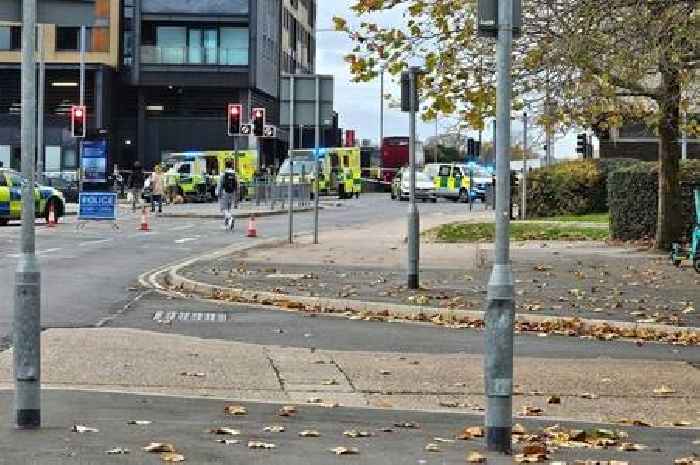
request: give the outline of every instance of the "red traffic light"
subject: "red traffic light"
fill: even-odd
[[[83,114],[83,113],[82,109],[78,108],[75,108],[74,112],[74,116],[77,118],[82,118]]]
[[[239,113],[239,108],[236,106],[231,106],[230,111],[232,115],[238,115]]]

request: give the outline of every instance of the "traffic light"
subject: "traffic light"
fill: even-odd
[[[588,143],[587,142],[587,135],[584,133],[577,135],[577,143],[576,152],[579,154],[586,156]]]
[[[228,104],[228,136],[232,136],[239,135],[241,132],[242,105],[238,104]]]
[[[71,134],[73,138],[86,138],[86,110],[85,106],[72,106],[70,114],[71,116]]]
[[[264,132],[265,120],[265,114],[266,112],[264,108],[254,108],[252,111],[252,115],[253,135],[257,137],[262,137]]]
[[[474,139],[472,138],[468,138],[467,143],[467,157],[472,158],[476,157],[476,144]]]

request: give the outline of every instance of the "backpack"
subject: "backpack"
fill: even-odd
[[[235,173],[229,172],[225,172],[222,185],[225,193],[232,194],[237,190],[237,182]]]

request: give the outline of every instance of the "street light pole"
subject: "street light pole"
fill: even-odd
[[[20,256],[15,275],[13,343],[14,351],[15,397],[15,424],[18,429],[38,429],[41,425],[40,386],[40,341],[41,281],[40,266],[35,253],[34,166],[35,162],[37,117],[36,106],[36,64],[35,60],[36,40],[36,14],[37,0],[23,0],[23,8],[21,83],[21,140],[22,150],[21,165],[23,177],[22,194],[22,220]]]
[[[513,370],[514,287],[510,251],[509,232],[510,226],[510,137],[512,86],[512,48],[513,0],[499,0],[498,40],[496,53],[497,65],[497,146],[498,152],[496,158],[497,176],[495,262],[488,286],[488,303],[486,315],[486,335],[485,380],[487,402],[485,426],[488,451],[508,454],[511,450]]]
[[[416,174],[416,115],[417,107],[416,97],[417,76],[420,70],[418,67],[409,67],[409,99],[410,103],[409,122],[410,141],[409,142],[409,169],[410,173],[409,182],[409,200],[408,223],[408,288],[414,290],[419,288],[419,253],[420,245],[419,241],[420,219],[415,196]]]
[[[385,70],[383,64],[380,73],[380,111],[379,134],[379,142],[378,144],[381,153],[383,141],[384,135],[384,78]]]
[[[45,66],[43,41],[44,33],[43,25],[39,25],[37,29],[37,37],[39,61],[39,74],[37,110],[37,155],[36,174],[38,181],[44,183],[45,160],[44,137],[44,124],[45,120],[44,113],[45,87]]]
[[[295,97],[295,82],[294,75],[290,73],[290,116],[289,147],[289,169],[288,196],[289,205],[288,206],[288,240],[289,244],[293,244],[293,216],[294,212],[293,207],[293,191],[294,155],[295,133],[294,125],[295,121],[294,113],[295,109],[294,101]]]
[[[527,214],[526,210],[527,206],[527,185],[528,165],[527,167],[528,159],[527,153],[528,147],[527,133],[528,129],[528,117],[527,112],[523,112],[523,161],[522,184],[521,214],[521,220],[527,220]]]
[[[320,182],[319,178],[321,173],[319,158],[318,160],[320,145],[320,80],[317,74],[315,81],[315,148],[314,167],[315,171],[314,182],[315,186],[314,205],[314,229],[313,244],[319,244],[319,212]]]

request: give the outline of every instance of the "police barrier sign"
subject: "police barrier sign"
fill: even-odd
[[[96,220],[106,220],[117,221],[117,212],[118,202],[116,193],[102,192],[82,192],[79,198],[79,220],[83,221]]]

